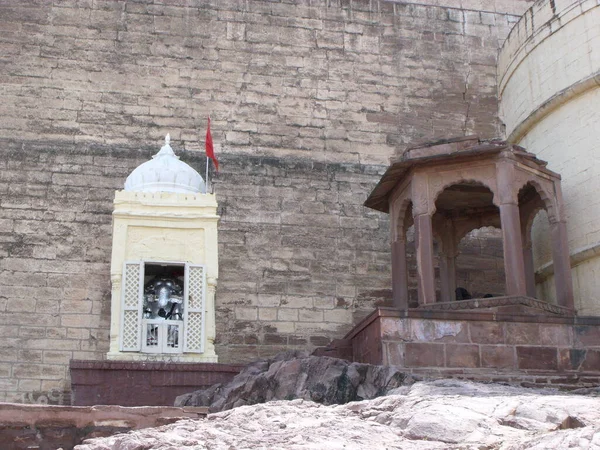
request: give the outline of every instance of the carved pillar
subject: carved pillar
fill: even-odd
[[[509,162],[503,162],[497,165],[498,192],[502,234],[503,238],[504,259],[506,282],[506,295],[518,295],[527,296],[527,291],[523,250],[522,231],[518,201],[518,188],[515,184],[515,167]]]
[[[401,193],[390,202],[391,230],[392,270],[392,301],[394,307],[403,310],[408,308],[408,279],[406,253],[406,231],[408,227],[406,218],[410,211],[410,202],[405,206],[406,199]]]
[[[431,214],[419,214],[414,217],[415,229],[416,256],[417,264],[418,292],[419,305],[435,303],[435,284],[433,254],[433,240]]]
[[[527,288],[525,280],[525,270],[519,213],[519,209],[517,204],[510,203],[500,204],[501,225],[503,238],[504,261],[506,277],[506,295],[527,295]]]
[[[215,312],[215,294],[217,283],[217,279],[213,277],[207,277],[207,286],[205,311],[206,343],[204,353],[209,356],[216,356],[215,352],[214,343],[216,335]]]
[[[559,221],[551,223],[553,259],[555,283],[557,303],[561,306],[574,309],[574,303],[572,281],[572,277],[570,263],[566,225],[565,221]]]
[[[455,292],[456,290],[456,254],[446,255],[448,254],[440,254],[440,272],[441,294],[441,302],[447,302],[455,300],[456,296]]]
[[[456,257],[458,256],[456,238],[456,233],[454,223],[452,220],[447,219],[436,223],[436,228],[439,234],[441,243],[441,249],[439,257],[440,265],[440,276],[441,302],[447,302],[455,300],[456,296]]]
[[[110,352],[119,352],[119,336],[121,332],[121,328],[120,324],[121,314],[112,312],[111,316],[110,331]],[[112,299],[116,299],[120,300],[121,287],[122,281],[122,272],[111,273],[111,291]],[[117,306],[120,312],[121,305],[113,301],[112,306],[113,310]]]
[[[536,298],[535,270],[533,257],[531,233],[531,227],[535,216],[538,211],[545,208],[545,206],[540,196],[538,196],[520,205],[520,210],[521,232],[523,247],[523,256],[525,272],[527,296]]]
[[[400,239],[392,243],[392,284],[393,306],[400,309],[408,309],[408,278],[407,271],[406,248],[406,244],[405,239]]]

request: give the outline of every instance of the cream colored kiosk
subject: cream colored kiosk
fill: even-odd
[[[110,349],[107,358],[114,360],[138,360],[196,362],[217,362],[218,358],[214,351],[215,321],[214,295],[218,276],[217,205],[215,195],[205,193],[205,181],[193,168],[178,159],[170,146],[168,134],[164,146],[151,160],[140,165],[127,178],[124,190],[115,192],[113,219],[113,236],[111,270],[112,287]]]

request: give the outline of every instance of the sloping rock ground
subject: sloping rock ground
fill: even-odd
[[[204,420],[184,420],[160,428],[141,430],[107,438],[91,439],[75,448],[79,450],[219,449],[346,449],[453,449],[457,450],[600,449],[600,397],[561,393],[551,390],[537,390],[494,384],[483,384],[453,380],[437,380],[399,387],[387,395],[370,400],[328,406],[301,399],[246,406],[210,415]]]
[[[413,382],[398,368],[394,367],[355,363],[340,359],[328,357],[312,356],[302,351],[290,351],[281,353],[270,359],[258,361],[247,366],[230,382],[224,385],[216,384],[207,389],[176,397],[175,406],[179,407],[192,406],[208,406],[210,412],[218,412],[245,405],[250,405],[275,400],[305,399],[328,405],[344,403],[378,397],[407,382]]]

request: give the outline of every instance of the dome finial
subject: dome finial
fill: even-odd
[[[154,158],[159,157],[170,156],[174,157],[178,159],[180,159],[174,153],[170,145],[170,134],[168,133],[165,137],[165,144],[157,154],[152,157]]]

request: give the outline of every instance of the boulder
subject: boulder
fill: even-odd
[[[351,401],[370,399],[383,395],[409,381],[404,373],[395,367],[353,363],[345,360],[323,356],[310,356],[307,352],[289,351],[278,354],[271,359],[258,361],[249,365],[229,383],[224,385],[218,384],[206,389],[179,396],[175,402],[175,406],[208,406],[211,412],[224,411],[238,406],[249,405],[275,400],[304,399],[327,405],[347,403]]]

